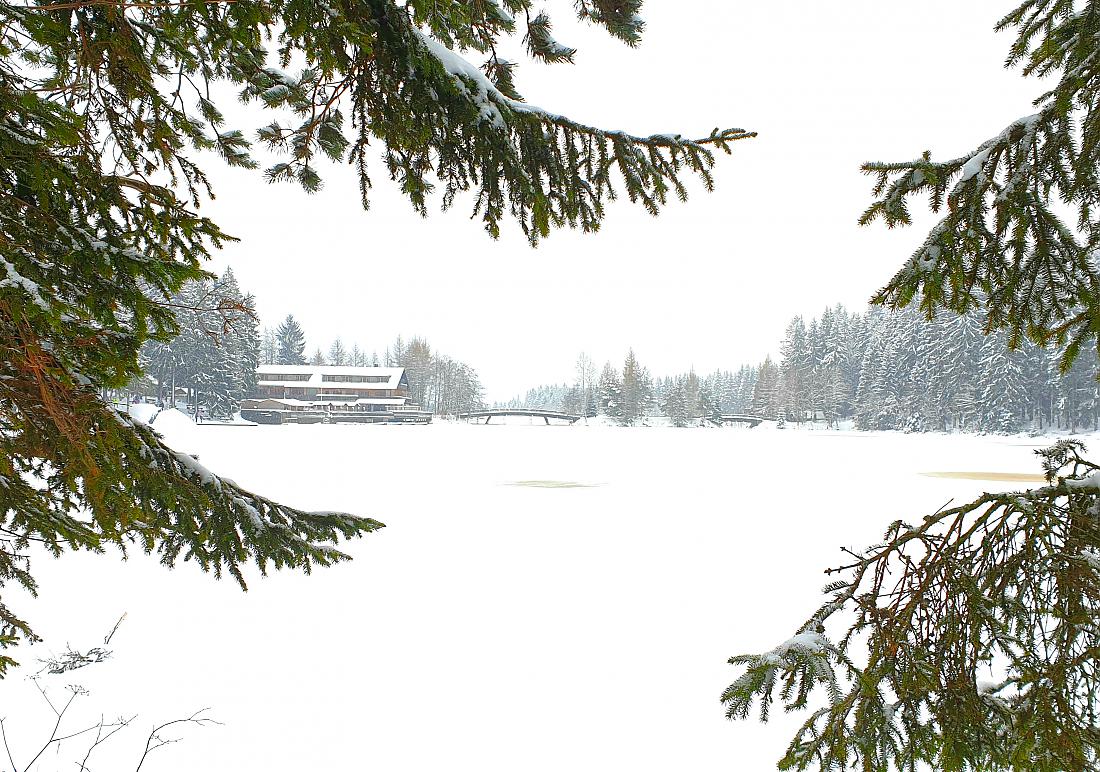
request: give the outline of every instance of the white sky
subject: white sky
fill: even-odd
[[[619,365],[629,345],[654,374],[736,367],[775,351],[786,322],[794,314],[814,315],[837,301],[858,309],[923,239],[929,217],[897,232],[855,224],[870,199],[871,179],[858,173],[861,161],[911,159],[927,148],[939,159],[964,155],[1029,109],[1042,87],[1001,66],[1012,38],[991,28],[1015,2],[962,3],[957,0],[762,3],[649,0],[644,8],[647,30],[641,47],[631,50],[592,27],[576,24],[568,2],[547,3],[559,42],[579,48],[575,65],[544,66],[521,57],[517,85],[529,102],[588,123],[639,133],[674,132],[700,137],[716,126],[755,129],[761,136],[734,144],[734,155],[718,159],[716,192],[707,195],[698,185],[687,204],[674,203],[657,219],[623,200],[611,205],[601,233],[557,232],[534,251],[513,226],[495,243],[469,215],[469,200],[425,220],[414,214],[377,163],[372,210],[361,211],[353,171],[344,165],[325,168],[325,189],[310,197],[293,185],[267,186],[259,173],[211,168],[218,199],[203,209],[242,242],[227,246],[210,267],[232,265],[243,288],[257,295],[262,322],[273,326],[290,311],[304,324],[310,350],[338,336],[380,353],[398,333],[424,336],[437,348],[477,368],[491,400],[505,399],[536,384],[571,381],[578,351]],[[253,113],[249,132],[271,116]]]

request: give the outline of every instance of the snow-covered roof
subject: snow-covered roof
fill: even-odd
[[[397,389],[405,369],[400,367],[362,367],[318,365],[261,365],[257,368],[258,384],[268,386],[324,388],[385,389]],[[279,378],[284,375],[297,376],[291,379]]]

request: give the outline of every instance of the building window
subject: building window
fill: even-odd
[[[294,382],[309,381],[312,374],[290,374],[272,373],[268,374],[264,373],[259,375],[259,380],[264,381],[273,381]]]
[[[328,383],[334,383],[338,382],[345,383],[381,383],[389,381],[389,376],[379,375],[322,375],[322,381]]]

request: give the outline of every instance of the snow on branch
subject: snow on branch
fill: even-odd
[[[679,134],[667,133],[639,136],[616,130],[604,130],[578,122],[536,106],[504,95],[489,79],[482,70],[457,53],[447,48],[428,34],[414,28],[414,32],[422,45],[460,85],[480,108],[481,115],[495,127],[502,130],[507,126],[502,109],[534,116],[540,120],[584,133],[621,139],[631,143],[664,147],[700,146],[711,144],[721,144],[737,140],[755,137],[758,133],[737,128],[713,131],[708,137],[695,140],[687,140]]]
[[[848,551],[853,562],[825,573],[844,577],[824,587],[829,600],[786,642],[764,654],[732,657],[730,663],[745,669],[722,696],[731,718],[745,718],[757,699],[761,718],[767,720],[770,703],[778,698],[787,710],[812,709],[780,763],[780,768],[953,769],[1008,769],[998,762],[1030,744],[1071,749],[1051,765],[1029,752],[1021,759],[1028,769],[1052,770],[1094,768],[1100,752],[1095,730],[1100,715],[1092,697],[1100,688],[1095,662],[1100,648],[1100,628],[1094,622],[1100,612],[1100,467],[1084,459],[1080,442],[1064,441],[1040,452],[1049,485],[1024,492],[987,493],[968,504],[936,512],[914,526],[898,520],[889,527],[881,543],[860,552]],[[817,685],[827,692],[819,707],[811,708],[809,698]],[[842,627],[835,646],[824,636],[828,623]]]

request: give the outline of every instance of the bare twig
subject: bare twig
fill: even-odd
[[[126,617],[128,615],[124,612],[119,618],[110,632],[104,639],[104,644],[109,645],[112,639],[117,632],[120,626]]]
[[[152,751],[169,744],[178,742],[180,738],[162,738],[159,733],[168,727],[173,725],[190,723],[199,726],[205,726],[209,724],[221,724],[213,719],[200,716],[210,708],[203,708],[188,717],[166,722],[153,728],[147,739],[144,751],[134,771],[139,772],[148,756]]]

